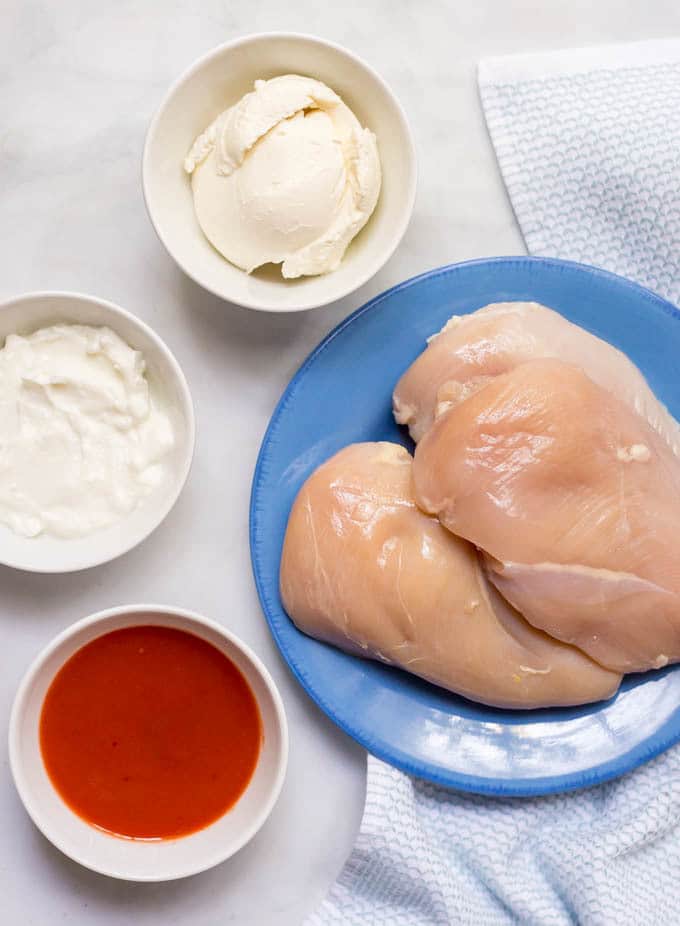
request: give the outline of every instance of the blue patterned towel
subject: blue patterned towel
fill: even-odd
[[[675,926],[680,920],[680,750],[676,749],[620,780],[572,794],[534,799],[491,798],[446,791],[405,775],[369,755],[366,807],[357,843],[339,878],[319,910],[308,919],[306,926],[506,926],[517,923],[539,926]]]
[[[486,120],[508,192],[530,254],[559,257],[597,265],[638,281],[676,303],[680,302],[680,40],[674,39],[519,57],[485,59],[479,65],[479,84]]]
[[[680,921],[680,747],[622,779],[574,794],[534,799],[494,799],[448,792],[409,777],[369,756],[366,806],[358,840],[348,862],[321,908],[308,919],[307,926],[499,926],[516,923],[540,926],[673,926]],[[582,260],[631,277],[678,303],[680,299],[680,41],[674,40],[482,61],[479,70],[480,91],[490,133],[521,230],[530,253]]]

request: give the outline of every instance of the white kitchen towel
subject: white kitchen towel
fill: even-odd
[[[680,300],[680,39],[672,39],[544,54],[486,59],[479,64],[479,87],[487,123],[510,199],[530,254],[554,256],[597,265],[638,281],[678,304]]]
[[[676,748],[620,780],[572,794],[534,799],[488,798],[446,791],[412,778],[369,756],[366,805],[357,843],[336,884],[320,908],[308,919],[307,926],[504,926],[515,923],[539,926],[673,926],[680,921],[680,748]],[[672,40],[517,57],[484,60],[479,67],[480,91],[490,133],[521,230],[530,253],[581,260],[632,277],[676,302],[680,301],[680,41]]]
[[[369,755],[366,805],[358,840],[339,878],[319,910],[308,919],[306,926],[508,926],[519,923],[534,926],[675,926],[680,920],[680,750],[676,749],[622,779],[579,792],[536,799],[490,798],[447,791],[405,775]]]

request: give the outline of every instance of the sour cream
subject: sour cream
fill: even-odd
[[[81,537],[111,525],[130,513],[170,476],[170,454],[175,442],[171,418],[149,386],[144,357],[109,328],[72,324],[62,324],[44,328],[28,336],[10,335],[0,353],[0,521],[25,538],[47,534],[65,538]]]

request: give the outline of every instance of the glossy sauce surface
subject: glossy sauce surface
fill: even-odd
[[[52,682],[43,703],[40,725],[40,741],[44,765],[55,788],[69,807],[88,823],[120,836],[141,839],[176,838],[203,828],[222,816],[244,792],[256,766],[262,739],[262,723],[255,698],[239,669],[215,647],[191,633],[161,626],[138,626],[110,632],[86,644],[63,665]]]

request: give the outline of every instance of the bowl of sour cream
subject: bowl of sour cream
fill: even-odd
[[[64,292],[42,292],[19,296],[0,305],[0,563],[19,569],[50,573],[75,571],[101,564],[123,554],[146,538],[163,520],[176,501],[187,478],[193,454],[195,425],[193,407],[187,382],[174,356],[155,332],[137,318],[116,305],[94,297]]]
[[[220,46],[195,63],[172,85],[148,129],[142,164],[143,189],[149,216],[159,237],[173,259],[194,281],[223,299],[253,309],[282,312],[299,311],[322,306],[346,296],[378,272],[394,252],[406,230],[414,205],[417,174],[415,148],[405,113],[393,92],[369,65],[344,48],[313,36],[282,33],[248,35]]]

